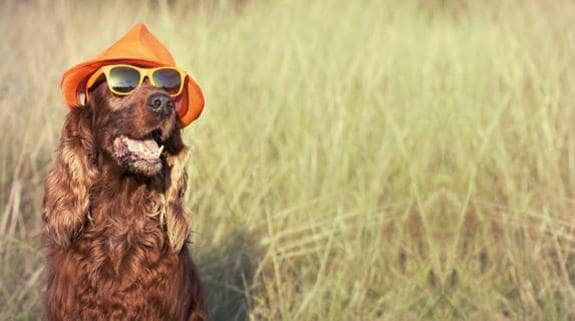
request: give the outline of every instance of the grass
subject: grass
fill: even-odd
[[[179,65],[191,71],[204,89],[207,103],[204,115],[185,131],[186,141],[192,147],[190,188],[186,196],[193,226],[192,249],[207,288],[214,320],[575,320],[575,134],[575,28],[575,5],[571,2],[497,1],[285,1],[143,2],[10,0],[0,3],[0,55],[4,63],[0,66],[0,195],[0,320],[39,320],[41,313],[43,282],[43,251],[39,243],[41,182],[51,163],[66,110],[57,84],[63,71],[106,47],[137,21],[144,21],[172,51]]]

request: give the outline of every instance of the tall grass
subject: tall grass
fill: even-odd
[[[575,320],[575,255],[574,251],[575,163],[575,4],[570,2],[490,1],[263,1],[171,2],[10,0],[0,3],[0,129],[0,320],[39,320],[43,289],[43,254],[39,239],[41,182],[51,163],[66,110],[58,85],[61,72],[106,47],[137,21],[144,21],[171,50],[180,65],[193,73],[204,89],[207,103],[203,116],[185,131],[186,141],[192,147],[190,187],[185,199],[192,214],[192,249],[205,283],[214,320]]]

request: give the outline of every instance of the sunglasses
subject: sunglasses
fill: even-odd
[[[165,90],[170,96],[175,97],[181,94],[184,83],[185,72],[174,67],[141,68],[132,65],[119,64],[115,65],[107,65],[102,67],[89,78],[85,88],[89,89],[96,84],[102,75],[104,75],[109,89],[112,93],[122,96],[130,95],[135,90],[140,87],[146,77],[147,77],[152,86]]]

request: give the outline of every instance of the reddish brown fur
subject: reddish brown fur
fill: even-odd
[[[45,222],[45,241],[48,248],[48,280],[45,317],[46,321],[149,320],[208,320],[203,291],[196,268],[191,260],[186,244],[188,229],[182,198],[186,188],[187,176],[184,167],[187,150],[181,139],[180,128],[174,113],[168,118],[158,119],[146,109],[145,100],[150,94],[159,91],[146,84],[129,97],[114,97],[102,83],[91,94],[87,106],[71,110],[67,117],[61,135],[60,147],[53,168],[46,179],[42,215]],[[112,154],[113,139],[120,134],[128,134],[138,139],[155,128],[160,128],[166,148],[161,172],[154,175],[145,175],[128,171]]]

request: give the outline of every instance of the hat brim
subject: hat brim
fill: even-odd
[[[204,97],[202,91],[200,87],[194,79],[188,74],[185,78],[186,84],[186,88],[183,92],[183,98],[185,102],[187,97],[187,106],[182,106],[182,110],[178,113],[181,122],[184,127],[192,122],[199,117],[203,109],[204,105]]]

